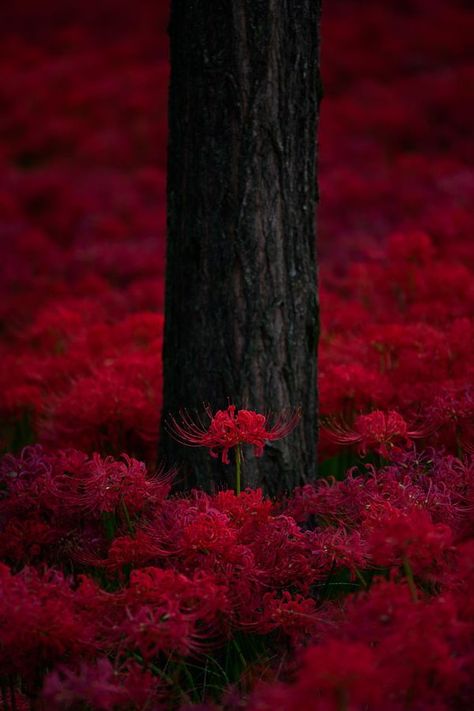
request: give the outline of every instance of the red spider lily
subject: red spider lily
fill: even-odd
[[[59,664],[54,671],[49,674],[45,681],[43,692],[44,699],[56,708],[67,705],[71,706],[75,703],[85,702],[101,709],[112,709],[122,702],[128,700],[116,674],[112,664],[108,658],[101,657],[94,663],[81,662],[77,671]]]
[[[469,454],[474,454],[474,429],[473,425],[474,413],[474,390],[470,384],[466,387],[454,388],[446,388],[434,399],[426,414],[427,420],[433,423],[433,428],[438,430],[437,434],[439,443],[450,443],[458,454],[463,450]]]
[[[368,450],[374,450],[387,459],[395,452],[400,451],[400,445],[407,448],[411,446],[413,439],[426,437],[429,432],[425,427],[417,430],[409,429],[408,424],[400,414],[393,410],[387,412],[376,410],[370,414],[357,416],[352,430],[335,422],[326,425],[325,431],[331,440],[337,444],[348,445],[358,444],[358,453],[364,457]]]
[[[117,630],[118,640],[123,641],[124,649],[137,649],[145,660],[150,660],[161,652],[172,653],[185,656],[192,650],[197,648],[196,640],[199,636],[196,629],[196,623],[193,615],[187,615],[180,610],[179,605],[176,601],[164,598],[159,605],[157,603],[152,606],[143,605],[134,613],[129,611],[122,624]]]
[[[361,528],[361,534],[366,539],[368,546],[368,552],[375,565],[386,566],[400,565],[407,558],[417,575],[433,571],[441,567],[452,544],[452,532],[449,526],[443,523],[433,523],[431,515],[428,511],[414,507],[401,510],[393,506],[388,502],[380,502],[368,509],[367,514]]]
[[[260,625],[261,630],[267,632],[274,629],[279,629],[291,638],[292,642],[296,645],[314,632],[316,625],[316,602],[311,598],[305,598],[299,594],[292,595],[286,590],[279,596],[274,592],[264,594],[262,618]]]
[[[229,405],[226,410],[218,410],[213,416],[210,406],[206,407],[205,412],[211,423],[206,427],[199,418],[195,422],[186,410],[180,411],[181,423],[172,416],[167,430],[178,441],[188,446],[208,448],[211,456],[217,459],[219,450],[221,450],[222,463],[229,464],[228,453],[230,449],[241,444],[253,444],[255,456],[262,456],[264,447],[267,442],[278,440],[288,435],[295,427],[300,420],[301,414],[299,408],[286,415],[283,412],[272,426],[268,426],[268,417],[251,410],[242,409],[237,411],[236,405]]]
[[[109,659],[105,657],[100,657],[93,662],[82,661],[77,669],[60,664],[46,677],[42,695],[49,708],[68,708],[86,705],[90,707],[106,711],[110,709],[142,708],[150,704],[151,700],[155,698],[160,682],[150,671],[142,669],[135,661],[128,661],[125,667],[119,670],[114,668]]]
[[[302,658],[302,662],[296,672],[293,683],[275,683],[271,685],[257,687],[249,707],[249,711],[269,711],[277,708],[283,711],[301,711],[301,709],[312,708],[330,711],[368,707],[371,701],[370,708],[382,708],[378,703],[382,695],[381,686],[377,676],[377,654],[364,642],[332,639],[326,641],[322,644],[309,646]]]

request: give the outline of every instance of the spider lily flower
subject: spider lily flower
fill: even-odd
[[[198,417],[194,419],[185,409],[180,412],[180,422],[172,416],[168,423],[168,431],[176,440],[187,446],[202,447],[208,448],[211,456],[217,459],[220,451],[223,464],[229,463],[229,450],[242,444],[251,444],[254,448],[255,457],[262,456],[265,444],[285,437],[292,431],[300,420],[301,414],[299,409],[280,414],[271,426],[267,416],[251,410],[237,409],[235,405],[230,405],[224,410],[218,410],[214,415],[208,405],[204,411],[210,421],[207,425]]]
[[[413,445],[413,439],[426,437],[429,432],[429,428],[410,429],[406,421],[400,414],[393,410],[386,412],[377,410],[365,415],[361,415],[356,418],[352,429],[336,422],[328,422],[325,427],[325,431],[329,439],[335,443],[343,445],[357,445],[358,452],[361,456],[365,456],[368,450],[373,450],[385,458],[389,459],[392,453],[400,451],[401,446],[407,448]]]
[[[433,429],[439,430],[438,442],[454,446],[459,456],[463,451],[468,454],[474,454],[474,389],[469,386],[460,388],[446,389],[437,396],[426,412],[427,421],[432,423]]]

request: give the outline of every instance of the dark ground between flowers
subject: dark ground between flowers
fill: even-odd
[[[474,19],[467,3],[432,0],[326,3],[322,27],[325,95],[321,118],[319,239],[323,328],[319,380],[322,413],[329,424],[319,447],[324,479],[274,503],[259,492],[171,495],[171,477],[154,466],[161,400],[167,84],[166,5],[158,2],[83,4],[74,19],[59,1],[25,2],[3,22],[0,47],[0,338],[1,446],[6,453],[0,464],[0,686],[3,709],[143,709],[228,709],[300,711],[471,709],[474,695],[474,415],[472,186],[469,93],[474,77],[470,48]]]

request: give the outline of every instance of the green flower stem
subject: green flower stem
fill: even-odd
[[[117,526],[116,521],[115,513],[113,512],[104,511],[102,514],[102,522],[104,529],[105,534],[108,541],[112,541],[114,539]]]
[[[403,558],[403,567],[406,578],[413,602],[417,603],[418,599],[418,592],[415,583],[413,573],[411,566],[407,557]]]
[[[241,451],[241,446],[237,445],[235,449],[235,459],[236,481],[236,494],[240,496],[241,490],[241,462],[242,458]]]
[[[356,576],[359,580],[364,588],[367,589],[368,587],[368,585],[365,579],[362,574],[357,567],[354,568]]]
[[[134,535],[134,527],[130,518],[129,512],[124,499],[122,496],[121,500],[121,504],[122,508],[128,527],[129,531],[131,535]]]

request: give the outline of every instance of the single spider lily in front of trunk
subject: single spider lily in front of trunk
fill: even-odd
[[[240,476],[242,455],[241,446],[245,444],[253,445],[255,457],[261,457],[266,443],[281,439],[286,436],[295,428],[301,417],[301,411],[297,409],[279,415],[273,424],[269,423],[268,417],[255,411],[243,409],[237,410],[236,405],[230,405],[224,410],[218,410],[214,415],[208,405],[205,409],[205,415],[210,420],[208,424],[203,423],[200,417],[193,418],[185,409],[180,412],[180,422],[172,416],[167,424],[168,432],[178,441],[184,445],[198,447],[206,447],[212,457],[216,458],[220,455],[223,463],[229,464],[229,451],[235,447],[236,477],[236,491],[240,494]]]

